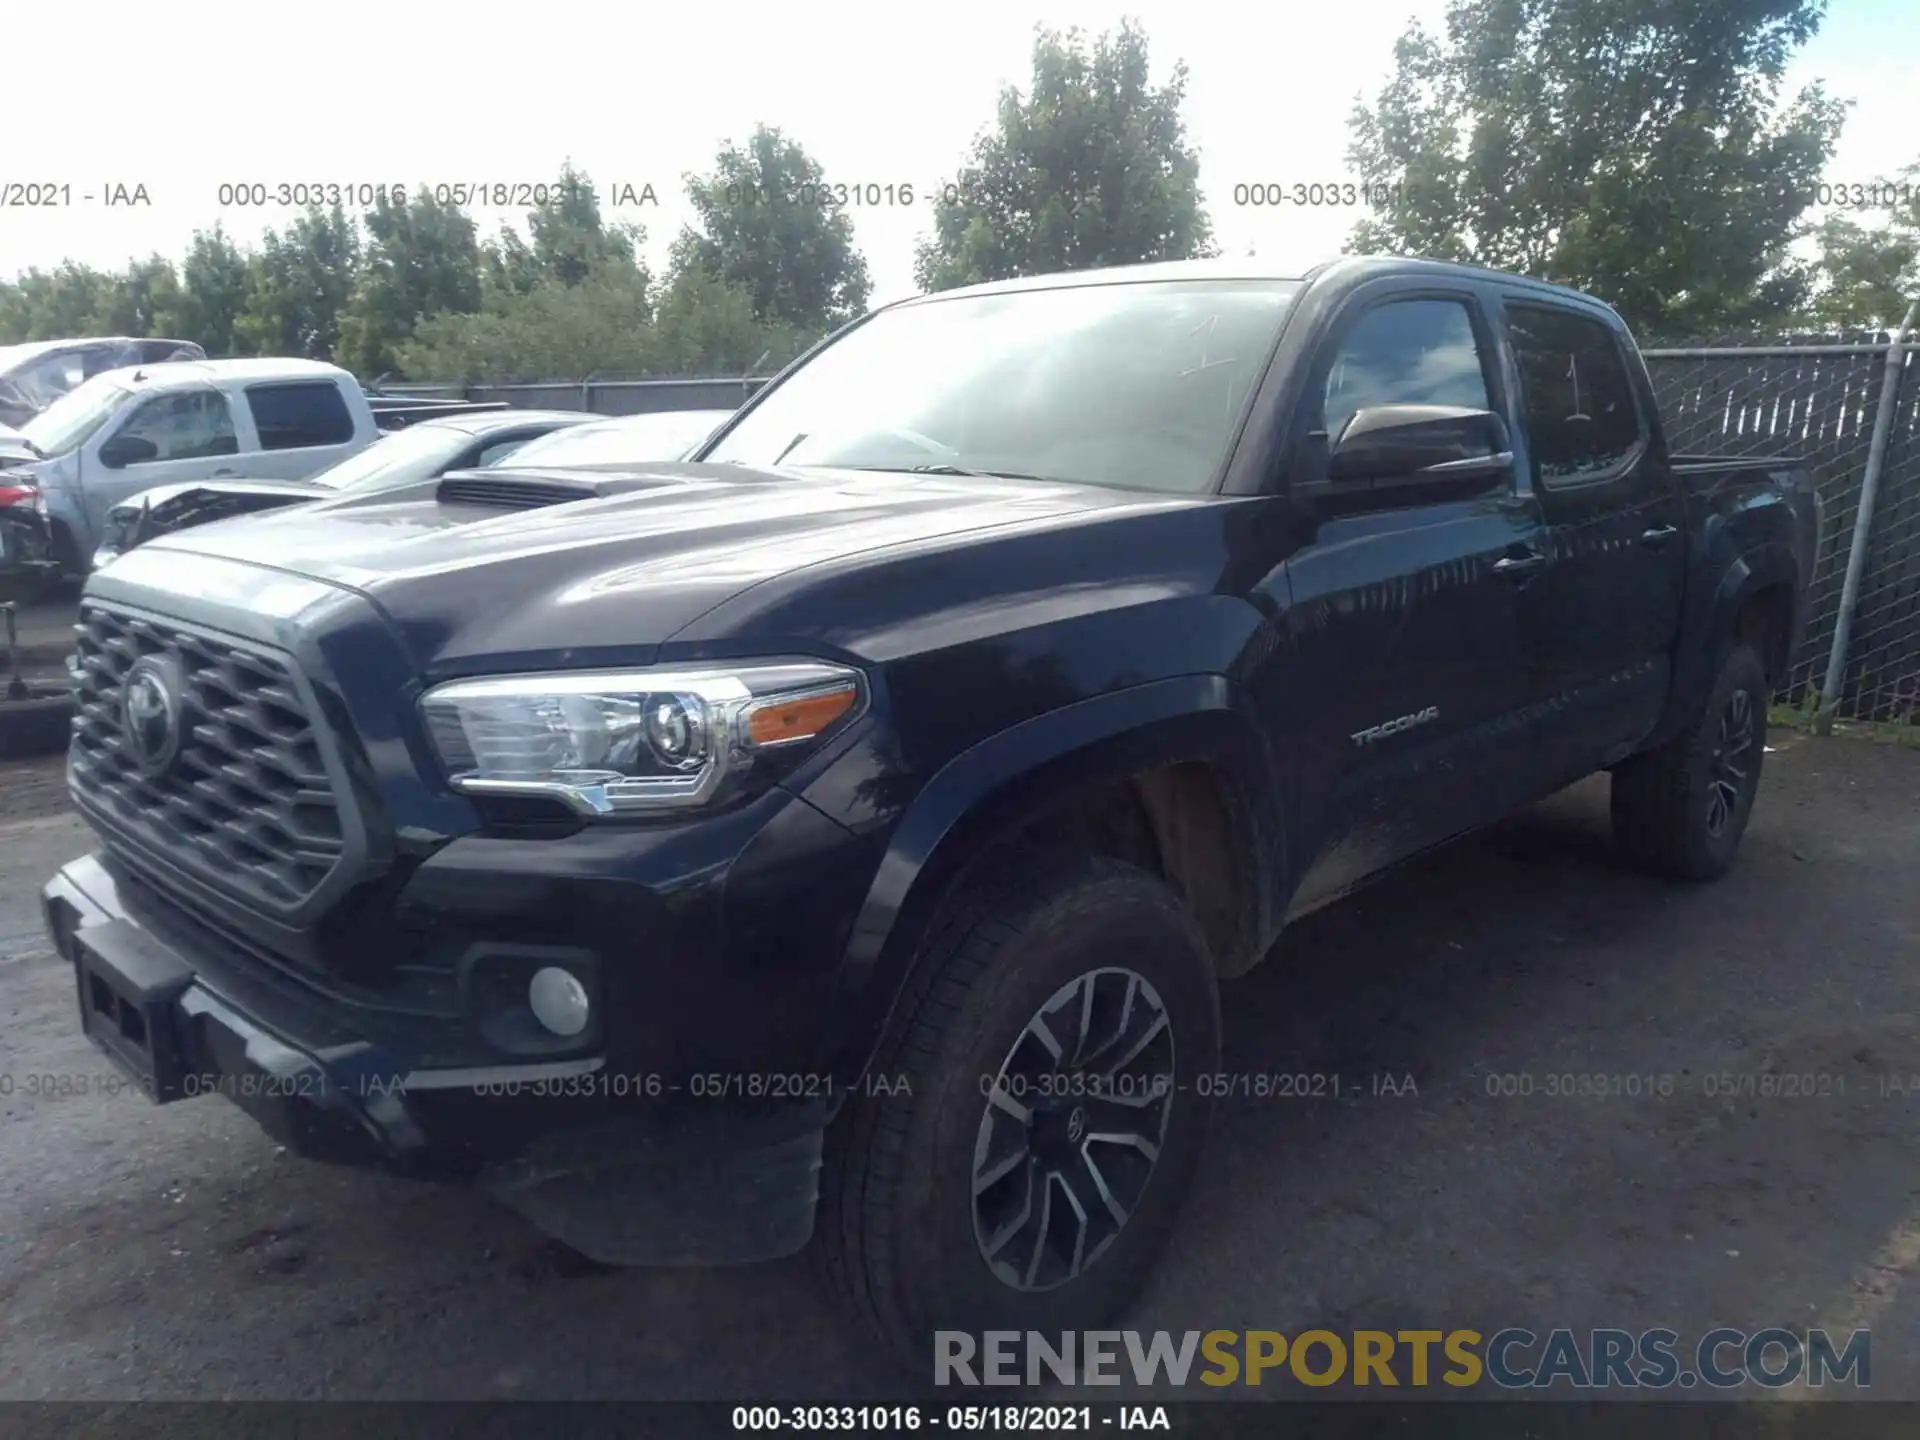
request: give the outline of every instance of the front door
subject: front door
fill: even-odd
[[[154,394],[139,403],[118,426],[105,426],[84,445],[81,458],[81,482],[85,521],[89,528],[81,554],[89,555],[103,532],[104,518],[113,506],[149,488],[176,482],[236,474],[238,443],[232,414],[224,394],[210,386]]]
[[[1305,541],[1286,564],[1282,641],[1253,684],[1281,768],[1291,772],[1301,830],[1293,843],[1310,864],[1294,899],[1296,913],[1334,895],[1386,865],[1502,813],[1522,791],[1531,766],[1525,670],[1517,631],[1517,599],[1540,564],[1538,511],[1509,466],[1441,494],[1344,494],[1316,482],[1343,427],[1361,407],[1402,403],[1452,405],[1504,414],[1506,406],[1489,324],[1474,290],[1388,282],[1358,291],[1319,349],[1295,426],[1305,441],[1289,481],[1307,514]]]

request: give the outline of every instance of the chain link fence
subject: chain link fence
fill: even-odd
[[[1824,505],[1824,531],[1810,594],[1807,628],[1780,698],[1793,705],[1817,704],[1838,718],[1908,724],[1920,718],[1920,362],[1883,332],[1804,337],[1789,343],[1751,337],[1724,337],[1684,346],[1653,345],[1644,350],[1671,448],[1678,452],[1743,456],[1792,455],[1811,463]],[[1856,593],[1834,693],[1824,694],[1840,626],[1850,555],[1863,538]],[[1863,490],[1883,420],[1877,492],[1865,535],[1856,538]],[[1894,366],[1891,408],[1883,405],[1890,365]]]
[[[1797,457],[1811,463],[1823,501],[1825,525],[1810,596],[1807,626],[1780,698],[1795,706],[1818,702],[1838,718],[1897,723],[1920,722],[1920,353],[1900,349],[1886,333],[1870,332],[1796,338],[1722,337],[1644,348],[1671,449],[1679,453]],[[739,406],[765,383],[765,378],[591,379],[508,384],[384,386],[383,393],[501,402],[530,408],[577,409],[610,416]],[[1864,536],[1849,629],[1840,624],[1859,511],[1877,429],[1885,429],[1875,504]],[[1834,693],[1825,694],[1836,635],[1846,631]],[[1895,367],[1892,409],[1882,405],[1890,363]]]

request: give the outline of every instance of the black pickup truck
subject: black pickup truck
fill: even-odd
[[[82,602],[70,790],[102,843],[45,887],[46,924],[74,973],[85,1031],[161,1101],[224,1094],[303,1154],[477,1180],[551,1234],[606,1263],[719,1264],[814,1249],[828,1282],[899,1352],[925,1360],[932,1328],[1058,1330],[1098,1323],[1136,1288],[1173,1223],[1219,1088],[1220,986],[1258,962],[1288,919],[1589,773],[1610,769],[1617,840],[1639,862],[1682,881],[1714,878],[1732,862],[1759,785],[1768,704],[1798,634],[1820,516],[1807,471],[1788,461],[1718,461],[1670,455],[1642,360],[1616,314],[1583,294],[1495,272],[1358,257],[1283,279],[1245,262],[1197,262],[1010,281],[915,299],[868,315],[802,356],[685,463],[458,476],[165,535],[90,578]]]

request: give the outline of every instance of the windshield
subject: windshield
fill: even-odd
[[[708,462],[1007,474],[1135,489],[1193,493],[1208,489],[1227,452],[1253,386],[1259,384],[1286,308],[1300,288],[1298,281],[1202,281],[1090,285],[922,302],[882,312],[830,346],[772,391],[702,458]]]
[[[311,483],[333,489],[386,487],[408,484],[433,477],[450,464],[472,440],[464,431],[423,423],[385,436],[339,463],[311,477]]]
[[[677,460],[702,441],[730,416],[732,411],[683,411],[654,413],[559,430],[528,443],[500,462],[507,467],[612,465]]]
[[[42,454],[50,457],[67,453],[82,444],[112,416],[131,392],[104,375],[85,382],[54,401],[20,427],[22,435]]]

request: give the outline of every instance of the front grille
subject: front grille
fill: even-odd
[[[341,806],[329,782],[316,731],[289,658],[251,646],[90,603],[83,605],[73,663],[77,710],[70,756],[71,784],[79,797],[105,824],[222,891],[273,910],[289,909],[311,896],[342,862],[345,847]],[[141,771],[122,740],[121,686],[131,666],[145,656],[171,656],[183,673],[180,751],[168,770],[155,778]]]

